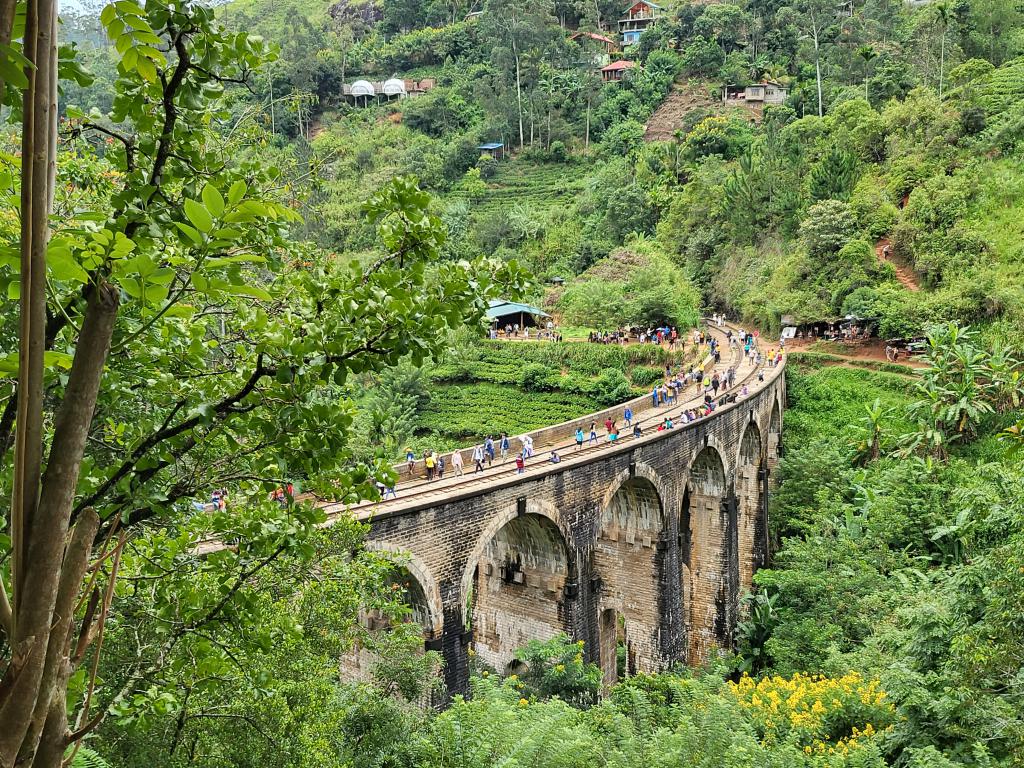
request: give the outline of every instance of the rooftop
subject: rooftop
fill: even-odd
[[[638,65],[633,61],[623,59],[609,64],[601,69],[602,72],[607,72],[630,69],[634,68]]]
[[[490,300],[488,310],[486,310],[486,316],[491,319],[508,315],[521,313],[542,317],[549,317],[550,315],[539,308],[519,303],[502,300]]]

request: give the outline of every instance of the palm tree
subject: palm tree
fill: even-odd
[[[938,93],[940,100],[943,96],[944,82],[944,62],[947,31],[954,12],[948,0],[943,0],[932,6],[936,19],[941,27],[940,48],[939,86]]]
[[[871,44],[866,44],[859,47],[857,54],[864,62],[864,82],[865,100],[869,102],[869,93],[868,88],[869,82],[870,62],[879,56]]]

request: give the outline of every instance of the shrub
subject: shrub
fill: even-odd
[[[553,162],[562,163],[567,162],[569,156],[565,144],[561,141],[555,141],[551,144],[549,152],[550,158]]]
[[[557,371],[545,365],[537,363],[530,363],[525,366],[520,374],[519,385],[523,390],[530,392],[552,391],[558,388],[560,376]]]
[[[633,396],[633,391],[628,380],[623,372],[618,369],[608,369],[601,373],[591,385],[591,396],[604,405],[614,405],[629,399]]]
[[[648,366],[641,366],[633,369],[630,373],[630,377],[634,385],[640,387],[648,387],[660,381],[664,378],[664,369],[660,367]]]
[[[480,178],[490,180],[496,175],[498,168],[498,162],[492,155],[483,155],[477,160],[476,167],[479,171]]]

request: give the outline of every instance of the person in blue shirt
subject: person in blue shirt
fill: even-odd
[[[487,458],[488,466],[492,465],[495,455],[495,447],[493,439],[489,436],[485,439],[484,448]]]
[[[656,408],[658,405],[658,389],[657,384],[653,386],[651,395],[652,397],[652,406]]]
[[[624,411],[624,419],[626,422],[627,426],[631,426],[632,419],[633,415],[631,408],[627,406]]]
[[[576,450],[581,450],[583,446],[584,438],[584,432],[582,427],[577,427],[575,434]]]

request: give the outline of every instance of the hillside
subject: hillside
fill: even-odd
[[[45,73],[49,28],[13,27],[0,99],[11,127],[3,151],[0,370],[0,490],[14,500],[0,536],[0,765],[81,768],[493,768],[1017,768],[1024,764],[1024,115],[1024,9],[1008,0],[913,3],[795,0],[622,4],[541,0],[235,0],[226,6],[121,0],[96,18],[94,7],[61,32],[61,79],[21,78],[22,33]],[[367,525],[339,510],[368,506],[394,484],[393,462],[575,418],[655,387],[695,360],[693,344],[605,343],[592,332],[671,325],[684,337],[717,312],[758,335],[748,359],[772,350],[785,359],[786,412],[713,461],[708,423],[694,425],[695,455],[671,462],[672,484],[639,468],[654,438],[593,466],[594,509],[630,562],[574,541],[573,483],[561,486],[568,531],[530,518],[536,483],[559,487],[570,465],[501,480],[501,505],[469,511],[509,524],[466,546],[487,555],[421,585],[422,563],[369,542]],[[725,563],[757,503],[764,502],[766,558],[738,607],[704,605],[684,577],[708,584],[700,545],[709,508]],[[542,306],[570,341],[486,338],[488,307],[502,299]],[[471,476],[458,503],[371,520],[385,528],[428,518],[444,530],[436,552],[447,554],[479,487]],[[706,665],[683,668],[679,650],[696,636],[664,635],[671,626],[716,626]],[[507,621],[480,609],[493,594],[511,595],[545,620]],[[601,570],[634,568],[644,589],[613,593]],[[444,654],[472,694],[452,701],[438,673]],[[502,660],[476,651],[480,637],[515,637]],[[340,674],[350,653],[368,661],[359,683]],[[631,600],[650,617],[639,643]],[[330,527],[312,498],[336,502]],[[60,116],[22,107],[57,102]],[[782,346],[783,325],[800,336]]]

